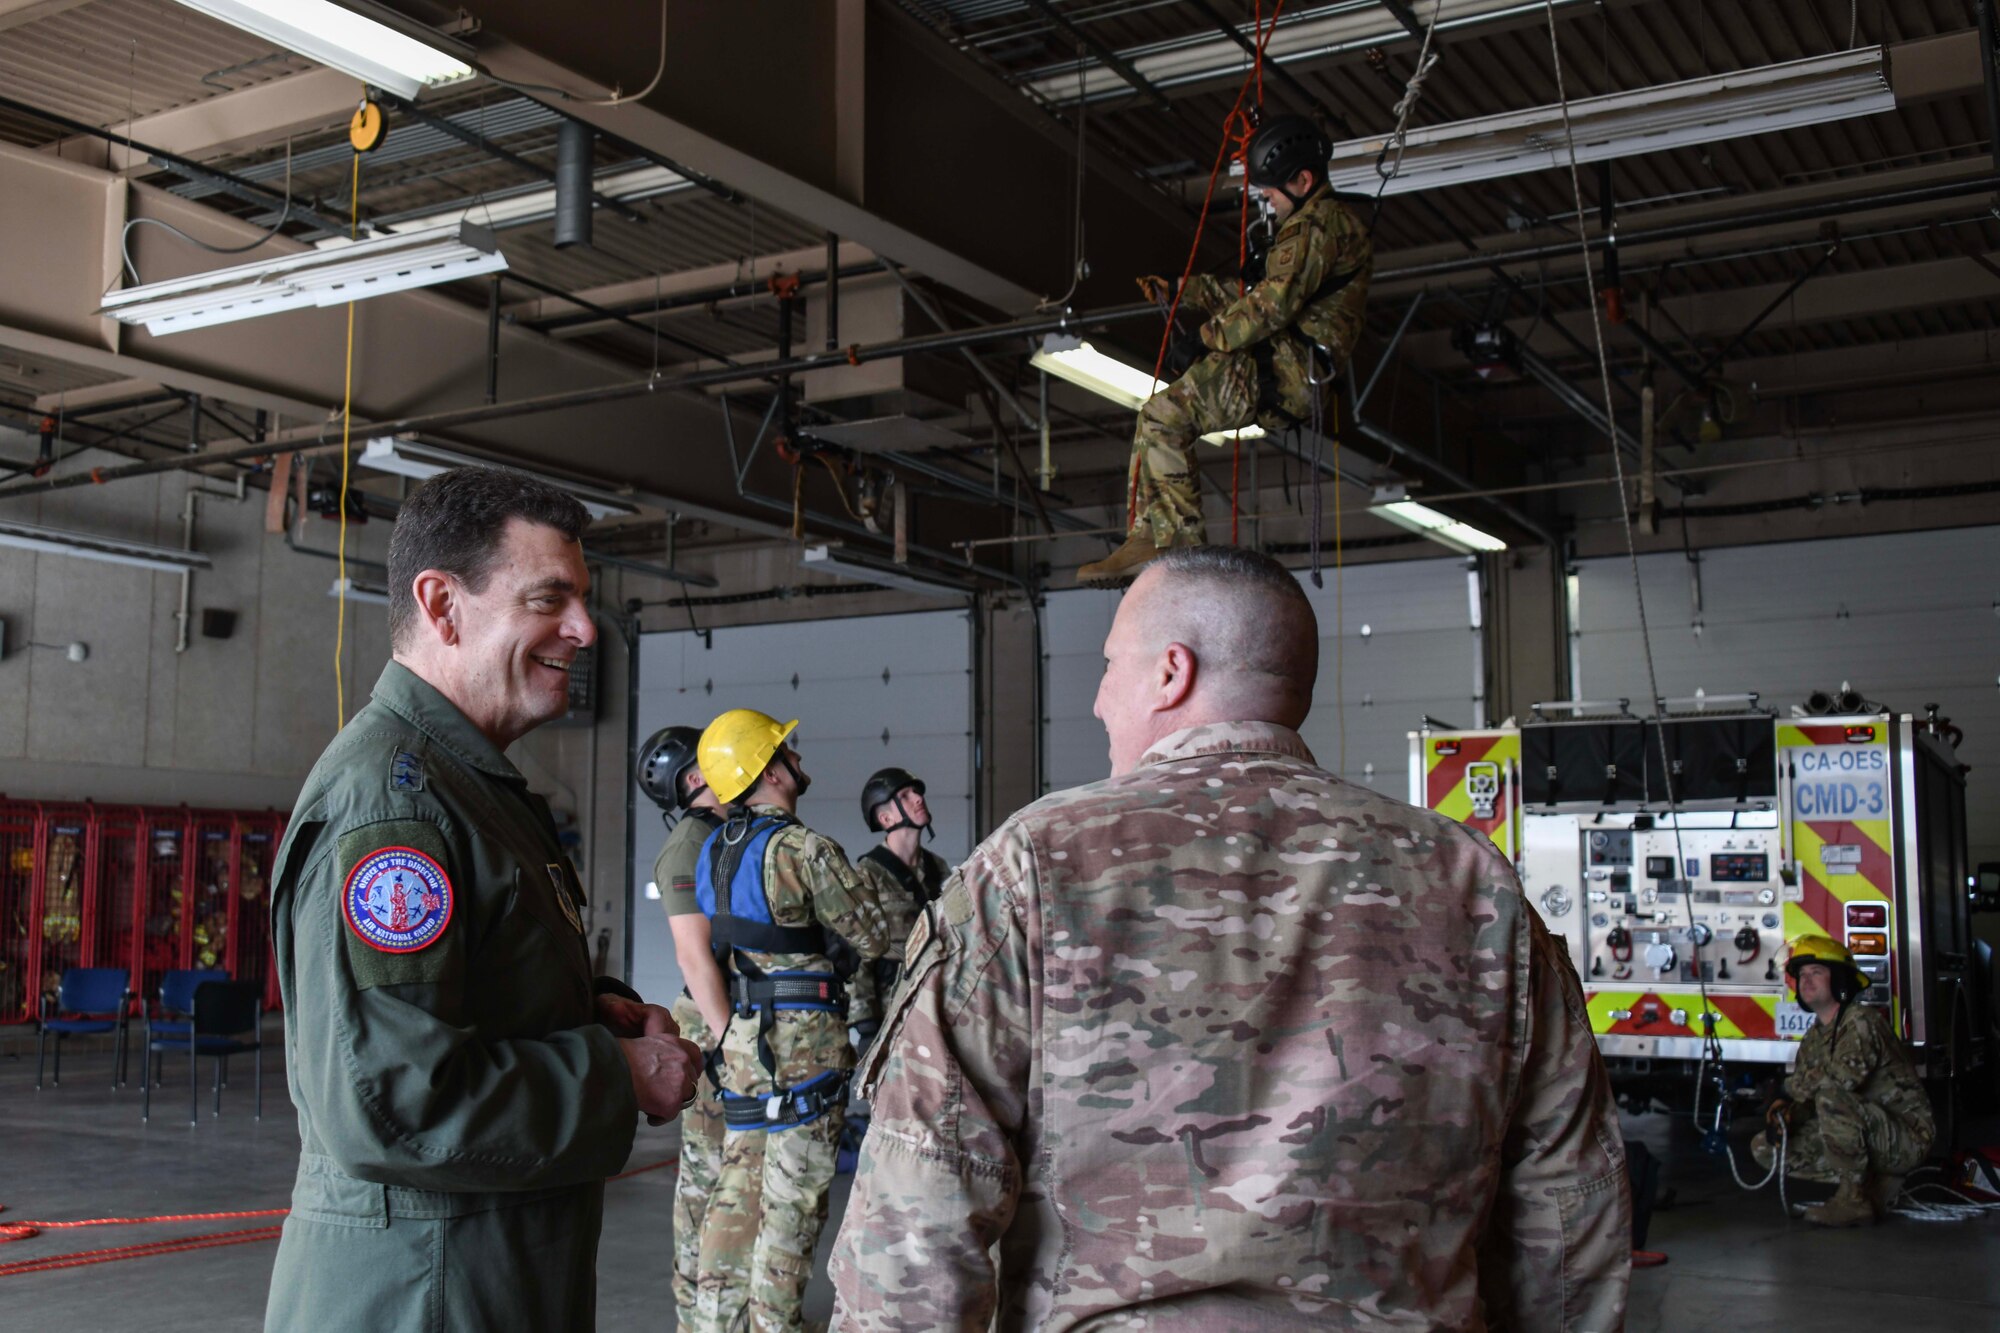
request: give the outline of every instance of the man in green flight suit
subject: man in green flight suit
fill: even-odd
[[[841,940],[867,967],[888,948],[887,931],[875,899],[836,843],[797,822],[796,805],[810,784],[788,739],[796,728],[755,710],[735,709],[718,716],[703,733],[698,752],[703,777],[728,810],[725,824],[710,836],[698,864],[696,887],[728,985],[732,1007],[712,1070],[721,1092],[726,1127],[721,1169],[703,1221],[697,1303],[701,1331],[788,1330],[802,1328],[802,1299],[825,1214],[855,1055],[848,1043],[845,987],[831,959]]]
[[[1801,1006],[1814,1013],[1816,1021],[1802,1041],[1791,1073],[1784,1078],[1766,1116],[1768,1128],[1752,1142],[1753,1155],[1768,1170],[1783,1132],[1788,1176],[1837,1186],[1833,1197],[1807,1213],[1809,1223],[1829,1227],[1851,1227],[1880,1221],[1900,1192],[1903,1176],[1925,1160],[1936,1134],[1932,1107],[1907,1051],[1880,1010],[1858,1002],[1870,982],[1845,946],[1824,935],[1808,934],[1790,942],[1785,970]]]
[[[1182,355],[1193,358],[1184,373],[1141,405],[1134,441],[1137,498],[1129,536],[1115,552],[1078,570],[1079,581],[1111,583],[1127,577],[1166,548],[1206,543],[1193,449],[1199,437],[1256,423],[1276,435],[1307,419],[1318,384],[1339,373],[1351,358],[1361,332],[1374,254],[1363,222],[1332,193],[1325,173],[1331,145],[1311,120],[1281,115],[1265,122],[1252,138],[1245,153],[1247,186],[1261,191],[1279,223],[1259,279],[1249,286],[1208,275],[1194,275],[1180,293],[1181,306],[1209,315],[1199,330],[1199,344],[1185,346]],[[1148,297],[1165,305],[1174,295],[1165,279],[1147,276],[1139,281]],[[1313,368],[1311,344],[1324,348],[1332,363]]]
[[[302,1153],[268,1297],[266,1330],[592,1329],[596,1256],[604,1181],[626,1161],[639,1113],[667,1120],[692,1096],[702,1057],[662,1010],[610,979],[593,979],[581,917],[582,891],[548,812],[503,752],[515,739],[567,710],[569,666],[594,640],[579,536],[588,516],[573,498],[520,474],[469,466],[432,477],[405,503],[389,544],[391,660],[366,706],[340,731],[307,778],[277,857],[272,909],[291,1095],[297,1109]]]
[[[696,756],[701,732],[692,726],[663,727],[642,746],[638,766],[639,786],[666,813],[679,813],[654,865],[654,878],[666,910],[685,987],[669,1010],[682,1035],[707,1051],[726,1024],[729,1006],[725,984],[711,948],[710,927],[695,895],[697,860],[710,833],[724,822],[721,806],[701,775]],[[723,1113],[716,1089],[705,1081],[680,1118],[682,1133],[673,1210],[674,1271],[673,1286],[678,1328],[690,1333],[700,1328],[696,1304],[702,1220],[719,1172],[723,1137]]]

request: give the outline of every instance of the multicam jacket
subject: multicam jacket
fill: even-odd
[[[1317,766],[1297,733],[1271,723],[1194,727],[1160,741],[1132,773],[1047,797],[1015,815],[974,852],[909,942],[907,972],[862,1075],[875,1112],[832,1263],[839,1329],[1109,1328],[1120,1311],[1160,1331],[1281,1328],[1617,1330],[1622,1324],[1629,1265],[1629,1204],[1614,1105],[1573,971],[1522,896],[1513,870],[1487,840],[1455,822],[1340,781]]]
[[[1785,1081],[1785,1095],[1807,1106],[1828,1090],[1837,1088],[1856,1095],[1861,1102],[1877,1104],[1894,1120],[1913,1126],[1935,1127],[1930,1101],[1916,1074],[1908,1052],[1891,1030],[1888,1019],[1880,1010],[1850,1002],[1837,1024],[1815,1023],[1801,1041],[1795,1065]]]

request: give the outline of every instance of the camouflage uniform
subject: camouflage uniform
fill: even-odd
[[[873,892],[887,925],[890,947],[876,967],[859,969],[849,984],[849,1023],[867,1034],[874,1032],[904,959],[903,946],[924,907],[936,899],[952,867],[929,849],[919,848],[920,870],[912,870],[883,844],[863,856],[854,866]]]
[[[791,1329],[801,1327],[801,1300],[826,1210],[843,1116],[837,1105],[813,1121],[793,1128],[725,1132],[719,1173],[701,1227],[697,1304],[698,1325],[702,1330]],[[843,938],[866,963],[888,949],[888,933],[873,896],[834,841],[795,823],[771,838],[766,853],[764,885],[774,923],[791,928],[819,924]],[[826,1070],[849,1071],[855,1063],[843,1015],[822,1010],[778,1011],[767,1041],[776,1062],[776,1084],[794,1088]],[[734,1095],[769,1095],[775,1084],[759,1053],[759,1019],[734,1014],[721,1040],[720,1078]],[[745,952],[765,972],[834,972],[825,955]],[[784,814],[778,807],[756,806],[756,814]]]
[[[722,1111],[715,1089],[706,1079],[698,1086],[695,1101],[683,1109],[679,1119],[682,1135],[673,1209],[674,1272],[673,1285],[679,1328],[693,1333],[698,1327],[695,1310],[702,1218],[719,1174],[723,1135]],[[719,817],[703,808],[689,809],[674,826],[656,860],[653,873],[669,918],[703,914],[695,896],[695,864],[709,833],[721,823]],[[707,1050],[714,1048],[714,1036],[690,994],[684,989],[669,1009],[684,1038]]]
[[[1834,1025],[1816,1022],[1801,1042],[1794,1069],[1784,1082],[1784,1093],[1797,1107],[1787,1144],[1788,1177],[1837,1184],[1845,1176],[1872,1172],[1891,1177],[1904,1175],[1924,1160],[1936,1131],[1931,1105],[1904,1046],[1895,1037],[1883,1012],[1851,1002]],[[1774,1155],[1768,1137],[1761,1133],[1753,1143],[1753,1154],[1768,1168]]]
[[[862,1069],[876,1112],[833,1257],[837,1328],[1042,1329],[1125,1326],[1117,1311],[1160,1333],[1287,1327],[1617,1330],[1622,1324],[1630,1248],[1629,1196],[1612,1097],[1573,970],[1522,896],[1512,868],[1483,837],[1450,820],[1342,782],[1317,766],[1297,733],[1272,723],[1246,722],[1190,728],[1159,741],[1133,773],[1047,797],[1014,816],[972,854],[908,944],[911,957],[882,1038]]]
[[[1140,465],[1139,504],[1132,531],[1148,533],[1156,546],[1201,544],[1204,532],[1193,447],[1201,435],[1256,423],[1278,434],[1309,415],[1313,386],[1308,382],[1307,339],[1328,349],[1337,371],[1349,362],[1361,333],[1373,258],[1371,243],[1361,219],[1324,186],[1285,221],[1272,241],[1263,279],[1239,296],[1240,284],[1205,275],[1194,276],[1183,291],[1182,306],[1210,315],[1199,334],[1211,352],[1140,408],[1133,448]],[[1258,356],[1268,355],[1277,412],[1260,406]],[[1351,274],[1353,279],[1338,290],[1311,301],[1330,276]]]

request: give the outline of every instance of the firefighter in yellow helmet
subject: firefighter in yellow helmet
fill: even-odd
[[[789,740],[797,727],[751,709],[735,709],[718,716],[703,733],[696,751],[703,779],[727,809],[725,822],[710,834],[697,861],[695,897],[710,921],[711,943],[728,988],[730,1011],[708,1069],[721,1098],[725,1128],[720,1170],[702,1222],[694,1326],[702,1330],[801,1328],[801,1304],[833,1178],[854,1055],[847,1038],[846,976],[888,952],[890,936],[874,894],[836,843],[799,823],[795,809],[811,782]]]
[[[1936,1130],[1930,1104],[1905,1047],[1894,1035],[1884,1011],[1858,1002],[1871,981],[1844,946],[1824,935],[1812,934],[1791,940],[1784,970],[1801,1006],[1812,1011],[1817,1020],[1801,1043],[1796,1063],[1766,1113],[1767,1127],[1752,1143],[1752,1152],[1768,1169],[1783,1138],[1788,1177],[1837,1185],[1834,1196],[1807,1216],[1820,1226],[1855,1226],[1879,1221],[1900,1190],[1902,1176],[1921,1163],[1931,1146]]]

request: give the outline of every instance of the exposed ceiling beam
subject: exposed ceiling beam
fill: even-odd
[[[40,395],[33,400],[33,407],[40,412],[78,412],[104,405],[151,399],[163,391],[163,386],[157,382],[140,379],[125,379],[110,383]]]
[[[734,284],[761,283],[778,274],[817,275],[825,273],[827,252],[823,245],[749,258],[745,261],[709,265],[652,278],[633,279],[576,291],[575,296],[599,306],[618,308],[673,299]],[[577,307],[561,298],[545,297],[509,305],[502,310],[505,317],[530,325],[545,318],[570,314]],[[855,241],[840,242],[838,263],[843,267],[873,260],[873,253]]]
[[[0,32],[61,14],[80,7],[90,0],[0,0]]]
[[[135,119],[126,137],[198,161],[261,145],[281,143],[290,135],[318,130],[347,120],[359,100],[360,87],[352,77],[332,69],[315,68]],[[147,154],[94,138],[71,136],[44,147],[43,152],[116,170],[148,169]]]

